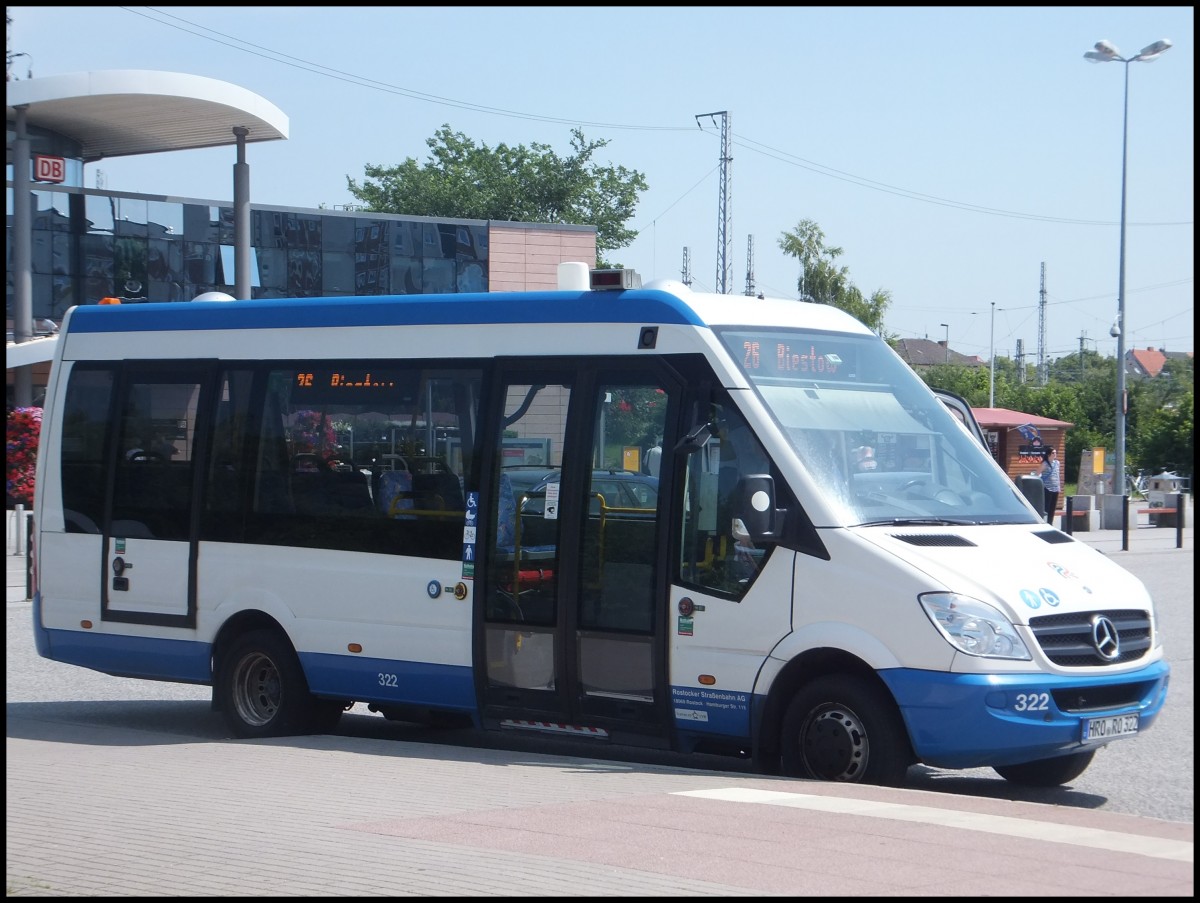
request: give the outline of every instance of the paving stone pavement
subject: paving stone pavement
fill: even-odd
[[[365,736],[329,735],[261,741],[229,740],[209,707],[206,688],[184,686],[167,700],[129,701],[120,689],[59,704],[8,702],[6,724],[6,891],[9,896],[992,896],[1194,896],[1193,825],[1104,811],[898,788],[847,786],[699,769]],[[1118,530],[1076,535],[1113,557],[1175,547],[1174,529],[1144,528],[1130,532],[1128,553]],[[26,618],[23,557],[8,556],[8,603]],[[76,669],[46,661],[46,679],[70,682]],[[1184,529],[1185,548],[1192,548],[1191,527]]]

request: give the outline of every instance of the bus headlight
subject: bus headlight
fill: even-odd
[[[1031,660],[1030,653],[1010,620],[995,607],[973,598],[954,593],[939,592],[922,594],[919,599],[926,613],[933,623],[952,645],[963,652],[971,655],[1022,660]]]

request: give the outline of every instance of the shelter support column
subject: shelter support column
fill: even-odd
[[[16,106],[16,131],[13,146],[13,228],[12,232],[13,306],[13,337],[15,343],[24,343],[32,339],[32,203],[30,167],[31,156],[27,125],[27,105]],[[14,367],[14,404],[24,407],[32,404],[32,366]]]
[[[239,126],[232,129],[237,140],[233,184],[234,228],[235,298],[239,300],[248,300],[252,298],[251,257],[251,225],[249,191],[249,167],[246,161],[246,139],[250,130]]]

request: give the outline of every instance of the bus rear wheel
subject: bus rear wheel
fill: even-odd
[[[255,630],[238,637],[223,657],[219,678],[220,706],[234,735],[240,738],[258,738],[308,733],[318,728],[331,729],[332,710],[314,698],[310,692],[298,658],[288,641],[277,632],[269,630]]]
[[[879,688],[858,676],[842,675],[820,678],[800,689],[785,714],[782,729],[782,768],[787,776],[840,782],[895,786],[903,782],[912,758],[905,728],[891,699]]]

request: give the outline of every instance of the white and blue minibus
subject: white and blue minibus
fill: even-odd
[[[1164,703],[1169,674],[1151,597],[1142,583],[1101,553],[1045,523],[982,445],[880,337],[840,310],[804,302],[697,293],[674,281],[641,286],[634,272],[561,265],[562,289],[547,291],[76,306],[64,316],[46,401],[36,479],[33,620],[40,655],[113,675],[212,686],[214,704],[239,739],[330,731],[353,704],[398,721],[468,722],[480,730],[544,732],[584,742],[748,756],[765,774],[898,785],[913,764],[955,769],[988,766],[1010,781],[1053,786],[1077,778],[1100,748],[1149,729]]]

